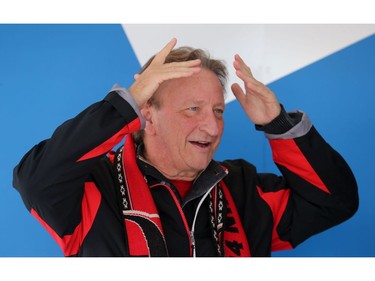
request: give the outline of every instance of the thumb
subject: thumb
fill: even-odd
[[[246,96],[240,85],[238,83],[234,83],[233,85],[232,83],[231,89],[233,93],[236,98],[240,103],[241,104],[243,104],[245,101]]]

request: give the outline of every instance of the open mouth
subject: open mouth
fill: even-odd
[[[207,148],[210,144],[210,142],[193,141],[191,141],[189,142],[196,146],[203,148]]]

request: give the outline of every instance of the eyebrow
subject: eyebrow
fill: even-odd
[[[203,104],[206,102],[202,100],[192,100],[185,103],[189,103],[191,102],[198,105]],[[213,105],[215,106],[221,106],[225,107],[225,102],[219,102],[215,104]]]

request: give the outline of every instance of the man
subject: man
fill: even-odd
[[[274,159],[283,176],[257,173],[254,166],[242,159],[217,162],[213,158],[220,142],[224,127],[223,113],[225,109],[224,93],[227,71],[222,62],[212,59],[203,50],[188,48],[174,48],[177,41],[173,38],[162,50],[147,62],[129,89],[114,87],[104,100],[94,104],[56,129],[51,138],[43,141],[29,151],[14,170],[14,185],[21,195],[27,208],[49,232],[60,246],[65,256],[268,256],[274,251],[294,248],[311,236],[336,225],[352,217],[358,207],[357,185],[352,172],[342,157],[326,143],[313,126],[305,113],[297,111],[287,114],[272,91],[253,77],[250,69],[237,54],[234,59],[236,74],[244,83],[244,91],[239,84],[232,85],[232,91],[257,129],[265,132],[270,142]],[[111,150],[125,137],[125,144],[115,152]]]

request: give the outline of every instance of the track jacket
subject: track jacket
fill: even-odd
[[[173,184],[142,158],[142,145],[134,145],[129,134],[144,127],[144,121],[132,98],[124,88],[115,87],[102,101],[95,103],[57,128],[51,137],[34,146],[21,160],[14,170],[13,185],[20,193],[26,207],[56,240],[65,256],[271,256],[272,251],[292,249],[310,237],[350,218],[358,209],[358,197],[356,181],[347,163],[320,135],[303,112],[288,114],[284,111],[271,124],[259,129],[264,130],[269,140],[274,160],[282,175],[259,173],[253,165],[242,159],[219,162],[213,160],[196,180],[186,197],[182,200]],[[125,146],[121,146],[116,154],[112,151],[125,138]]]

